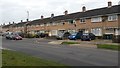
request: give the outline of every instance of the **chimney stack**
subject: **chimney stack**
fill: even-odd
[[[43,17],[45,16],[41,16],[41,19],[45,18]]]
[[[54,14],[51,14],[51,18],[55,17],[54,16]]]
[[[21,20],[21,24],[23,21],[24,20]]]
[[[84,5],[82,8],[82,12],[85,12],[86,11],[86,7]]]
[[[14,20],[13,23],[14,25]]]
[[[108,7],[109,9],[112,5],[112,2],[110,1],[108,1]]]
[[[11,24],[9,21],[9,26]]]
[[[30,19],[26,19],[28,23],[29,20]]]
[[[64,13],[66,16],[68,13],[67,9]]]

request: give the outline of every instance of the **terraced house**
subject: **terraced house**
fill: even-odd
[[[85,6],[82,7],[82,11],[80,12],[73,13],[69,14],[67,10],[64,13],[64,15],[56,16],[53,15],[55,14],[51,14],[51,16],[47,18],[44,18],[42,15],[41,18],[36,20],[23,22],[21,20],[21,22],[16,24],[13,22],[12,24],[4,25],[3,28],[4,33],[5,31],[20,32],[25,32],[25,28],[27,32],[32,33],[41,32],[45,32],[49,34],[49,36],[51,36],[58,35],[58,34],[63,32],[66,31],[70,32],[70,33],[78,31],[82,31],[86,33],[90,32],[96,35],[97,36],[103,37],[101,36],[105,35],[109,35],[107,36],[114,35],[120,35],[120,26],[119,28],[120,24],[120,5],[113,5],[112,7],[112,2],[109,1],[107,7],[99,8],[91,10],[87,10]],[[26,25],[28,26],[25,26]]]

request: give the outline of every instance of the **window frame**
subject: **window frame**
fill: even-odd
[[[80,23],[86,23],[86,18],[80,18]]]
[[[76,24],[76,20],[68,20],[68,24],[72,24]],[[72,22],[73,22],[74,23],[72,23]]]
[[[111,14],[113,15],[108,15],[108,21],[117,21],[118,19],[118,15],[116,14]],[[114,19],[114,17],[115,17],[115,18]]]
[[[93,17],[91,18],[91,22],[94,23],[102,22],[102,17],[98,16],[99,17]],[[95,19],[96,19],[96,20],[95,21]]]

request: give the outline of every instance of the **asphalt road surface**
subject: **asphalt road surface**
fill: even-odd
[[[57,45],[49,44],[47,43],[51,40],[44,40],[44,39],[39,42],[39,43],[35,41],[38,39],[25,39],[17,41],[15,40],[7,40],[4,38],[3,37],[2,43],[2,47],[5,48],[17,51],[26,53],[31,55],[34,56],[49,60],[51,60],[61,63],[71,66],[118,66],[118,52],[116,51],[108,50],[100,49],[92,48],[84,47],[80,47],[64,45]]]

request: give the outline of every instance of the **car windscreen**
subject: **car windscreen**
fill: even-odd
[[[90,34],[87,33],[82,34],[86,36]]]
[[[78,33],[74,33],[71,35],[76,35]]]

